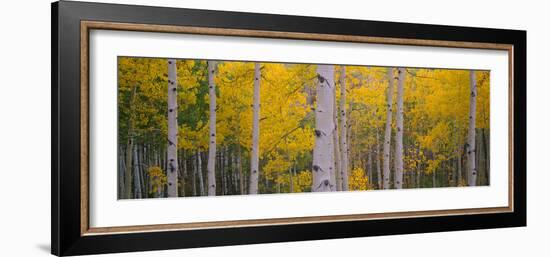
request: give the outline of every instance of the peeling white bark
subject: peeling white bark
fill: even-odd
[[[260,64],[255,62],[254,71],[254,78],[253,101],[253,123],[252,140],[251,159],[250,164],[251,166],[250,171],[250,175],[249,194],[258,194],[258,188],[259,166],[259,133],[260,129],[259,124],[260,102],[260,83],[261,77]],[[292,180],[291,185],[292,187]]]
[[[197,162],[197,171],[199,179],[199,183],[200,195],[203,196],[205,195],[204,183],[202,167],[202,159],[201,152],[197,151],[197,156],[196,154]]]
[[[167,171],[168,193],[168,197],[178,197],[178,171],[177,148],[178,140],[177,142],[178,133],[177,114],[178,110],[177,101],[177,68],[175,59],[168,59],[168,114],[167,112],[168,120],[168,135],[167,156],[168,160]]]
[[[335,129],[333,117],[334,105],[333,97],[335,92],[334,75],[334,65],[317,65],[317,105],[315,111],[315,119],[316,125],[315,132],[315,144],[313,152],[313,172],[312,191],[317,192],[336,191],[335,181],[331,181],[331,173],[334,169],[334,161],[331,149],[333,149],[333,134]]]
[[[346,71],[345,66],[341,66],[340,85],[340,120],[341,124],[340,128],[341,136],[341,160],[340,177],[342,181],[342,191],[349,191],[348,170],[348,161],[349,147],[347,139],[347,128],[348,130],[346,107]]]
[[[388,80],[387,103],[387,110],[386,119],[384,140],[383,151],[383,189],[389,189],[390,175],[390,159],[391,137],[391,133],[392,111],[393,85],[394,75],[393,68],[388,68],[388,75],[387,73]]]
[[[475,71],[471,70],[470,73],[470,101],[469,118],[468,141],[467,145],[468,171],[468,186],[476,186],[477,173],[476,160],[476,141],[475,143],[476,133],[475,129],[476,123],[476,99],[477,93],[476,76]]]
[[[403,181],[403,91],[405,76],[405,68],[398,68],[397,98],[396,123],[395,148],[395,170],[394,185],[396,189],[401,189]]]
[[[208,195],[212,196],[216,195],[216,181],[215,172],[216,150],[216,88],[214,79],[215,79],[216,61],[208,61],[208,66],[209,100],[209,110],[210,114],[209,119],[209,150],[207,166]]]
[[[378,189],[382,189],[382,174],[380,164],[380,156],[379,135],[379,131],[377,126],[376,131],[376,159],[377,177],[377,181]]]
[[[341,153],[339,137],[338,118],[338,110],[336,98],[336,94],[334,94],[334,104],[333,102],[334,107],[333,116],[335,126],[335,131],[333,134],[334,151],[335,167],[335,176],[336,190],[338,191],[342,191],[341,165],[342,166],[340,159],[342,154]]]

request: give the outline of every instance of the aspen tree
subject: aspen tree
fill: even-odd
[[[250,173],[250,177],[249,194],[257,194],[258,192],[259,163],[259,137],[260,129],[259,124],[260,102],[260,84],[261,78],[260,63],[254,63],[254,77],[253,102],[252,106],[253,110],[253,115],[252,144],[250,166],[251,164]]]
[[[400,189],[402,188],[403,180],[403,91],[405,76],[405,68],[398,68],[397,98],[396,122],[395,149],[395,171],[394,184],[395,188]]]
[[[390,175],[390,158],[391,136],[391,128],[392,116],[393,90],[394,72],[393,68],[388,68],[388,72],[387,76],[388,78],[387,100],[387,111],[386,118],[384,139],[383,152],[383,189],[389,189]]]
[[[349,147],[347,139],[347,134],[348,126],[347,122],[346,103],[346,71],[345,66],[341,66],[340,83],[340,118],[341,126],[340,124],[341,140],[341,166],[340,170],[342,182],[342,191],[349,191],[348,170],[348,161]]]
[[[312,191],[317,192],[336,191],[335,181],[331,181],[331,173],[334,169],[334,161],[331,155],[331,147],[333,150],[333,134],[335,129],[333,117],[334,102],[333,100],[335,91],[334,76],[334,65],[317,65],[317,85],[316,89],[317,105],[315,109],[315,140],[313,154],[313,163],[312,167],[313,171]]]
[[[178,184],[178,162],[177,157],[178,135],[178,130],[177,115],[178,111],[177,98],[177,68],[175,59],[168,59],[168,110],[167,114],[168,118],[168,134],[167,157],[168,161],[167,168],[168,197],[178,197],[178,192],[177,188]]]
[[[477,173],[476,160],[476,133],[475,129],[476,125],[476,98],[477,94],[476,75],[475,71],[471,70],[470,73],[470,96],[469,119],[468,135],[467,150],[468,172],[468,186],[476,186]]]
[[[215,172],[216,150],[216,87],[214,79],[215,79],[216,63],[215,61],[208,61],[208,67],[209,107],[209,149],[207,167],[208,196],[212,196],[216,195],[216,179]]]

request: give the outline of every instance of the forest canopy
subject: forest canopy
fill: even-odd
[[[312,192],[472,186],[489,185],[490,177],[490,129],[490,75],[490,71],[399,67],[378,67],[280,63],[154,58],[118,57],[118,199]]]

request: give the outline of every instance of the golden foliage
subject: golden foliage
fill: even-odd
[[[167,184],[167,177],[160,167],[156,166],[152,166],[154,167],[149,167],[147,171],[149,178],[149,184],[151,188],[151,192],[155,193],[157,192]]]
[[[291,180],[294,193],[308,191],[311,187],[311,154],[314,144],[314,117],[316,65],[300,64],[261,63],[260,98],[261,98],[259,147],[262,178],[280,184],[289,192]],[[435,172],[444,162],[460,155],[467,136],[469,108],[469,71],[464,70],[407,68],[404,86],[404,172],[419,170],[426,173]],[[128,137],[161,149],[166,145],[167,123],[166,119],[167,77],[166,59],[119,57],[118,67],[119,141],[124,143]],[[363,168],[367,154],[377,147],[381,148],[387,109],[386,98],[388,88],[387,67],[347,66],[346,78],[348,123],[349,129],[350,160],[354,160],[354,167],[350,166],[349,183],[351,190],[367,190],[369,182]],[[219,61],[215,77],[217,100],[216,144],[242,150],[242,158],[248,158],[252,142],[252,102],[254,71],[254,62]],[[178,147],[189,152],[206,151],[208,147],[208,97],[206,60],[178,60]],[[489,129],[490,93],[490,71],[476,71],[478,86],[476,128]],[[166,184],[166,173],[156,166],[147,170],[154,193]],[[340,69],[336,68],[336,107],[340,106]],[[302,170],[291,177],[291,169]],[[133,128],[130,134],[129,129],[130,123]]]
[[[369,184],[368,178],[365,174],[365,171],[361,168],[359,167],[352,170],[351,173],[348,178],[349,182],[349,190],[352,191],[358,191],[365,190],[369,189]]]

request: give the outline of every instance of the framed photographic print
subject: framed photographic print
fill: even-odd
[[[526,31],[245,13],[61,1],[52,4],[52,252],[55,256],[308,240],[522,226],[526,226]]]

